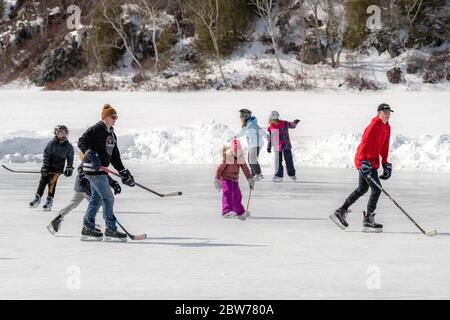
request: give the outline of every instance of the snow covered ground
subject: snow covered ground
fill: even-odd
[[[258,183],[250,207],[253,217],[246,221],[220,219],[220,194],[212,188],[214,166],[156,166],[145,164],[132,164],[130,168],[139,182],[164,192],[182,190],[185,194],[181,198],[159,199],[139,189],[124,188],[117,200],[117,217],[133,233],[148,233],[150,239],[141,242],[115,243],[86,243],[78,240],[85,203],[66,218],[61,232],[54,238],[44,229],[55,213],[44,213],[39,209],[27,209],[27,203],[34,193],[38,177],[30,175],[16,175],[0,170],[0,195],[2,226],[0,234],[0,299],[28,298],[71,299],[280,299],[322,298],[331,299],[377,299],[388,298],[411,299],[449,299],[450,259],[448,248],[450,232],[449,206],[450,174],[396,172],[385,186],[425,229],[438,229],[439,235],[433,238],[424,237],[384,196],[380,201],[378,220],[386,226],[383,234],[366,234],[361,232],[361,213],[367,201],[367,196],[354,206],[349,218],[350,228],[345,232],[338,229],[327,217],[355,186],[356,176],[352,169],[333,169],[299,168],[300,183],[273,184],[267,180]],[[55,209],[61,208],[71,197],[73,178],[62,178],[57,193]],[[264,166],[264,174],[269,175],[272,169]],[[75,289],[80,278],[80,289]],[[20,168],[30,166],[14,165]]]
[[[396,112],[391,119],[392,133],[391,155],[395,170],[441,172],[450,172],[450,132],[448,122],[450,115],[450,91],[430,90],[415,92],[400,89],[371,93],[332,91],[290,92],[220,92],[212,91],[197,93],[52,92],[9,90],[0,90],[2,121],[0,128],[0,161],[18,163],[40,161],[43,148],[52,135],[52,128],[57,124],[66,124],[71,130],[71,140],[75,145],[78,138],[85,129],[97,121],[103,103],[109,102],[118,108],[119,118],[116,128],[122,153],[126,161],[137,161],[156,164],[216,164],[219,149],[224,141],[238,131],[240,126],[238,110],[244,107],[252,109],[263,127],[267,127],[267,118],[271,110],[277,109],[283,118],[290,120],[297,118],[303,120],[297,130],[290,130],[293,141],[295,160],[298,165],[310,167],[347,168],[353,166],[353,158],[361,133],[375,114],[376,106],[382,102],[388,102]],[[260,161],[267,165],[273,163],[271,158],[264,150]]]

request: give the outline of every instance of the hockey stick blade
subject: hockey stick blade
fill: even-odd
[[[170,197],[177,196],[181,196],[183,193],[179,191],[179,192],[168,193],[166,194],[162,194],[162,197]]]
[[[139,241],[144,240],[148,238],[146,234],[143,234],[139,235],[129,235],[132,240],[134,240]]]
[[[117,219],[116,220],[117,224],[119,225],[121,229],[125,232],[130,239],[140,241],[140,240],[144,240],[148,238],[147,235],[148,234],[133,235],[129,233]]]
[[[436,230],[432,230],[430,231],[426,231],[425,235],[428,237],[433,237],[437,235],[437,231]]]

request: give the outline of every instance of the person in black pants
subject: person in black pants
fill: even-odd
[[[275,156],[275,174],[272,181],[275,182],[283,182],[283,168],[282,163],[284,158],[288,175],[294,182],[297,182],[296,172],[293,161],[292,150],[289,134],[289,129],[295,129],[300,121],[298,118],[292,122],[281,120],[278,111],[272,111],[269,120],[268,134],[269,140],[268,138],[267,152],[271,153],[273,145]]]
[[[63,174],[69,178],[73,172],[74,151],[73,147],[69,142],[67,138],[69,132],[67,126],[59,125],[55,127],[54,132],[55,136],[53,140],[48,143],[44,151],[43,158],[43,165],[41,169],[41,177],[36,194],[34,198],[29,205],[32,208],[38,207],[47,186],[48,186],[48,196],[46,202],[43,207],[44,211],[51,211],[55,194],[57,182],[60,175]],[[67,160],[67,165],[65,169],[64,168]]]
[[[377,112],[377,116],[373,118],[371,122],[364,132],[361,143],[358,147],[355,157],[355,166],[358,171],[359,177],[359,186],[346,199],[342,205],[329,217],[338,227],[344,230],[349,226],[346,217],[350,211],[350,207],[371,188],[371,193],[367,207],[367,211],[363,211],[363,232],[382,232],[384,226],[375,221],[375,211],[382,191],[380,189],[381,185],[380,180],[389,180],[392,174],[392,164],[388,161],[391,131],[389,120],[393,111],[388,104],[383,103],[378,106]],[[383,170],[383,174],[379,177],[378,170],[381,166]]]

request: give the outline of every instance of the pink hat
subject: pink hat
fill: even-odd
[[[231,148],[233,152],[236,152],[241,149],[241,144],[239,140],[235,139],[234,138],[231,142]]]

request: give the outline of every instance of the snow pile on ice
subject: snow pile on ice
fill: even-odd
[[[229,141],[234,132],[226,125],[213,121],[209,123],[184,127],[175,129],[165,128],[142,131],[118,137],[120,150],[125,161],[138,161],[156,164],[216,164],[220,162],[222,146]],[[392,137],[390,158],[396,169],[412,171],[450,172],[450,135],[443,134],[436,136],[426,135],[414,138],[397,135]],[[316,137],[292,136],[294,158],[297,165],[309,167],[344,168],[353,166],[355,152],[361,138],[361,134],[336,134],[326,137]],[[19,132],[0,139],[0,161],[14,163],[38,162],[42,161],[42,151],[51,137],[34,132],[29,133]],[[264,165],[273,165],[273,154],[268,154],[264,147],[261,153],[260,162]],[[74,147],[77,151],[76,139],[82,131],[74,130],[78,133],[72,135]],[[243,146],[246,146],[245,138],[242,138]]]

